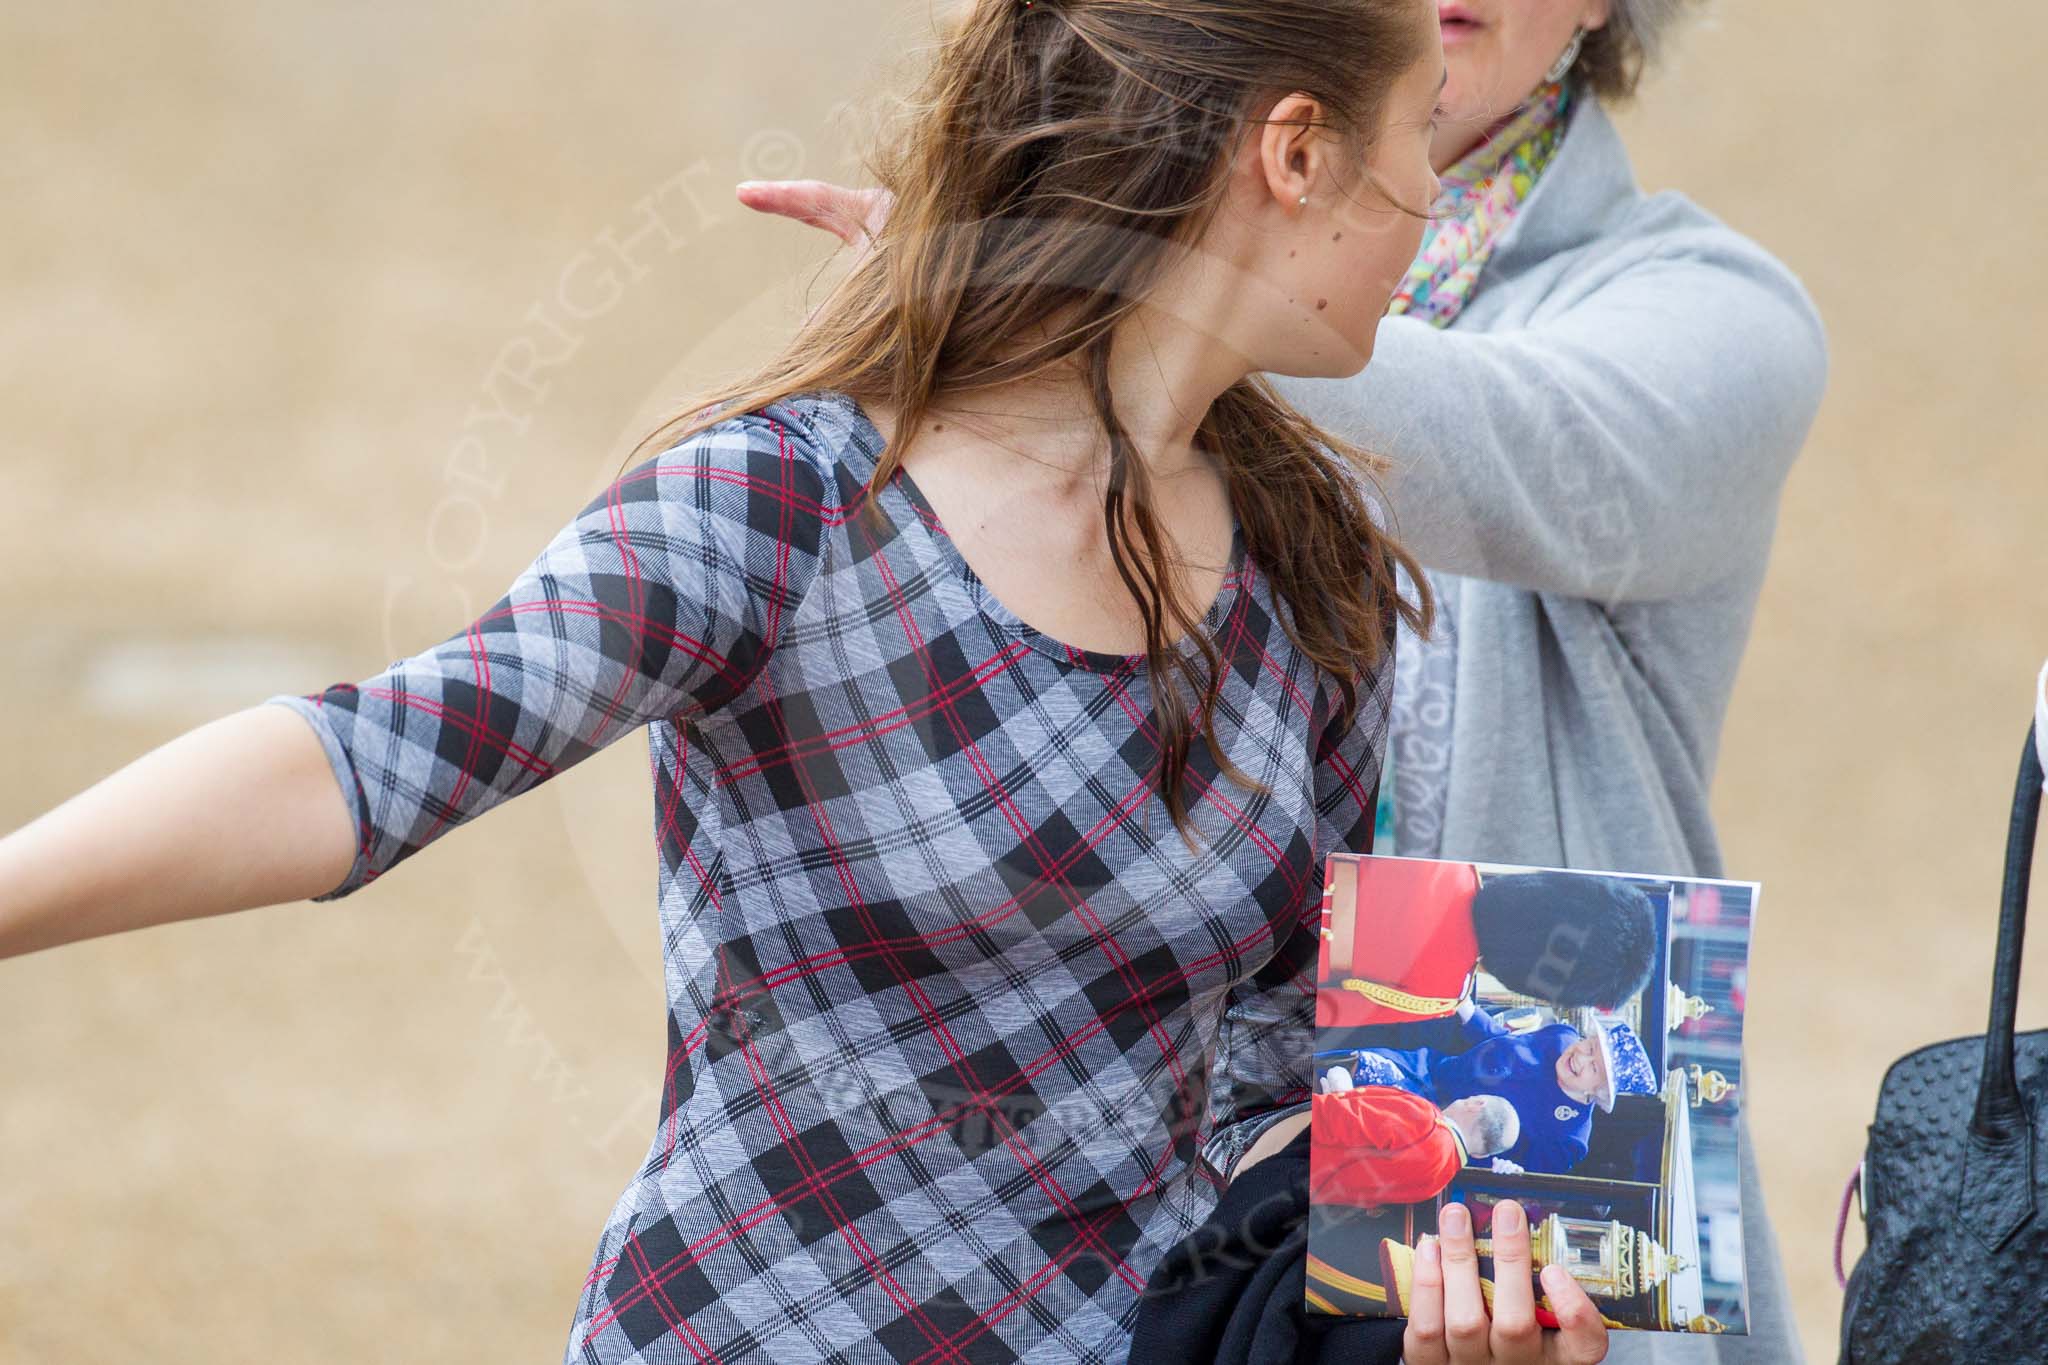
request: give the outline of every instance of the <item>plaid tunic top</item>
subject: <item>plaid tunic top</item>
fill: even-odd
[[[347,896],[439,836],[644,726],[651,746],[670,1057],[647,1156],[604,1224],[564,1362],[1122,1362],[1150,1270],[1215,1207],[1222,1176],[1267,1123],[1307,1106],[1322,853],[1368,841],[1391,669],[1362,682],[1355,721],[1334,734],[1338,692],[1286,638],[1268,582],[1237,539],[1227,580],[1203,622],[1227,664],[1215,725],[1221,746],[1264,794],[1223,779],[1198,741],[1187,785],[1200,851],[1190,852],[1147,780],[1159,753],[1143,660],[1066,647],[1013,616],[974,575],[907,474],[879,497],[879,525],[863,509],[883,437],[850,395],[821,389],[715,425],[625,472],[560,531],[494,606],[458,634],[360,682],[274,698],[314,726],[360,829],[354,866],[319,902]]]

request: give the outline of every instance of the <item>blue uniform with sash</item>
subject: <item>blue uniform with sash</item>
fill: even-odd
[[[1498,1094],[1513,1104],[1522,1125],[1518,1141],[1501,1155],[1530,1171],[1567,1172],[1588,1154],[1593,1108],[1567,1095],[1556,1080],[1556,1062],[1582,1035],[1567,1024],[1554,1023],[1525,1034],[1513,1034],[1481,1008],[1460,1024],[1471,1045],[1460,1053],[1426,1047],[1407,1050],[1375,1048],[1360,1049],[1353,1069],[1356,1083],[1394,1085],[1433,1100],[1440,1108],[1472,1095]]]

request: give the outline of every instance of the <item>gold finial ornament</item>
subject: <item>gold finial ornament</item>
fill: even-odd
[[[1668,985],[1667,1002],[1667,1031],[1675,1031],[1687,1023],[1695,1022],[1714,1012],[1715,1007],[1700,997],[1690,995],[1674,982]]]
[[[1537,1269],[1553,1263],[1562,1265],[1592,1298],[1632,1299],[1655,1289],[1691,1266],[1687,1258],[1666,1250],[1652,1235],[1615,1220],[1588,1220],[1550,1214],[1532,1235],[1532,1261]]]
[[[1703,1104],[1718,1104],[1736,1094],[1739,1088],[1737,1084],[1729,1082],[1723,1074],[1715,1070],[1705,1070],[1697,1063],[1691,1063],[1687,1069],[1693,1088],[1692,1106],[1696,1108]]]

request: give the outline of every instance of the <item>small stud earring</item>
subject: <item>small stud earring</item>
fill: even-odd
[[[1307,195],[1303,193],[1298,200],[1299,205],[1304,207],[1308,205],[1309,199]]]

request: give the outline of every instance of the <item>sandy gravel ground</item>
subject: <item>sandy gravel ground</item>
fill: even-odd
[[[727,188],[743,175],[849,174],[850,108],[923,22],[923,5],[477,5],[192,3],[169,5],[0,5],[0,559],[10,607],[0,672],[0,828],[11,828],[186,727],[273,693],[361,677],[466,623],[616,466],[639,415],[764,349],[788,324],[825,254],[809,231],[746,219]],[[1924,5],[1727,0],[1624,121],[1646,184],[1679,187],[1784,256],[1813,288],[1832,330],[1835,370],[1826,409],[1786,493],[1773,567],[1716,787],[1732,870],[1767,883],[1754,968],[1750,1095],[1777,1217],[1815,1361],[1832,1359],[1831,1217],[1888,1059],[1918,1043],[1982,1029],[2004,810],[2030,681],[2048,647],[2048,472],[2037,431],[2048,180],[2032,168],[2044,11],[2007,4],[1948,26]],[[651,1133],[664,1034],[644,749],[615,746],[349,901],[230,916],[0,964],[0,1362],[556,1360],[598,1230]],[[2048,1025],[2048,934],[2039,934],[2022,1024]]]

